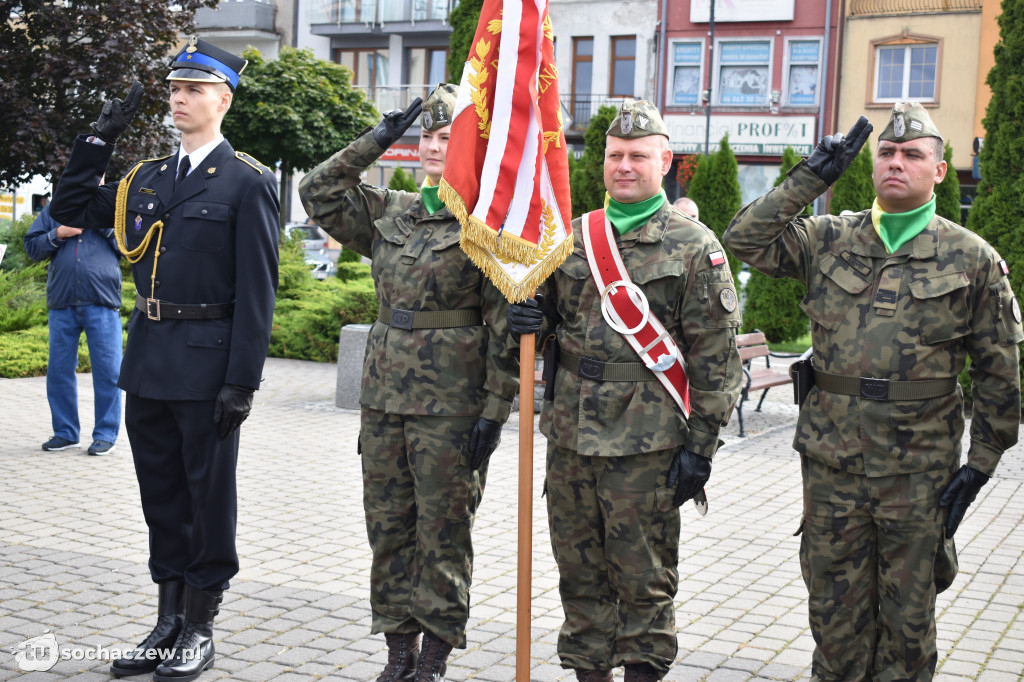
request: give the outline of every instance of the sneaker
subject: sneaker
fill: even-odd
[[[42,444],[42,450],[47,451],[58,451],[74,447],[78,447],[81,444],[77,441],[73,442],[55,435],[49,440]]]
[[[88,454],[96,456],[108,454],[114,450],[114,444],[110,442],[95,440],[88,449]]]

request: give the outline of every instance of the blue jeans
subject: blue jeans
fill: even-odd
[[[122,327],[118,311],[98,305],[84,305],[49,310],[49,357],[46,382],[54,435],[75,442],[79,442],[80,428],[78,415],[76,370],[78,363],[78,343],[83,330],[86,334],[94,386],[95,418],[93,439],[114,443],[118,435],[121,418],[121,390],[116,386],[122,358]]]

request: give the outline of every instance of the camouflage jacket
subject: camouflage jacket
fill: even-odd
[[[300,197],[309,216],[346,247],[372,259],[371,271],[381,306],[412,311],[480,310],[485,324],[467,327],[403,330],[375,321],[369,333],[361,383],[360,404],[393,414],[444,416],[481,416],[504,423],[518,387],[518,355],[508,340],[505,299],[459,247],[460,225],[445,207],[430,216],[417,193],[394,191],[362,183],[359,176],[384,152],[367,132],[306,175],[300,183]]]
[[[976,234],[938,216],[917,236],[889,255],[873,228],[870,211],[844,216],[800,216],[801,211],[828,187],[801,162],[781,185],[744,207],[734,219],[722,240],[735,255],[770,277],[791,277],[805,284],[808,292],[800,305],[812,321],[813,360],[816,370],[841,375],[899,380],[957,378],[969,355],[974,403],[968,464],[986,474],[993,474],[1002,452],[1017,442],[1020,407],[1018,344],[1024,339],[1019,310],[997,252]],[[958,464],[964,424],[961,388],[951,394],[928,400],[878,401],[812,389],[800,413],[794,443],[795,450],[839,470],[876,476],[919,472]]]
[[[588,456],[620,456],[685,447],[709,459],[717,452],[719,429],[726,424],[739,393],[741,370],[734,336],[740,321],[729,265],[712,265],[710,255],[723,249],[711,231],[665,203],[645,225],[615,238],[631,280],[645,292],[652,313],[662,322],[686,358],[691,397],[691,413],[688,420],[657,379],[639,382],[602,382],[584,379],[561,368],[556,375],[553,401],[543,402],[540,427],[545,436],[556,444]],[[546,338],[552,324],[562,352],[612,363],[637,363],[641,360],[624,337],[605,322],[600,309],[600,294],[591,274],[580,235],[581,220],[574,220],[575,250],[539,290],[546,296],[545,309],[556,308],[560,321],[547,318],[538,339]]]

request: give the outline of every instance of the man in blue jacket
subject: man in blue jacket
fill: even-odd
[[[89,455],[104,455],[112,451],[118,435],[121,418],[121,390],[116,386],[122,358],[122,328],[119,313],[121,302],[121,275],[118,262],[119,256],[113,229],[85,230],[60,224],[49,215],[49,207],[43,207],[24,239],[25,252],[35,261],[50,259],[47,282],[49,354],[46,385],[54,436],[42,445],[44,451],[59,451],[79,445],[80,427],[78,414],[76,373],[79,340],[83,330],[86,335],[93,377],[95,416]]]

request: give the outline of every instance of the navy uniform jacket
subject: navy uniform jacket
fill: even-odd
[[[125,244],[130,251],[139,245],[152,224],[161,219],[165,225],[160,239],[155,288],[150,286],[159,230],[155,230],[143,257],[131,267],[138,294],[180,304],[210,304],[234,302],[233,316],[210,320],[149,319],[145,313],[135,309],[129,322],[127,343],[118,384],[125,391],[145,398],[161,400],[213,400],[224,383],[258,389],[270,338],[278,271],[279,204],[276,178],[272,171],[247,157],[242,161],[225,139],[174,189],[177,156],[143,162],[129,184],[125,220]],[[63,224],[82,228],[115,224],[115,197],[121,182],[98,185],[114,147],[89,143],[80,135],[50,205],[51,215]]]

